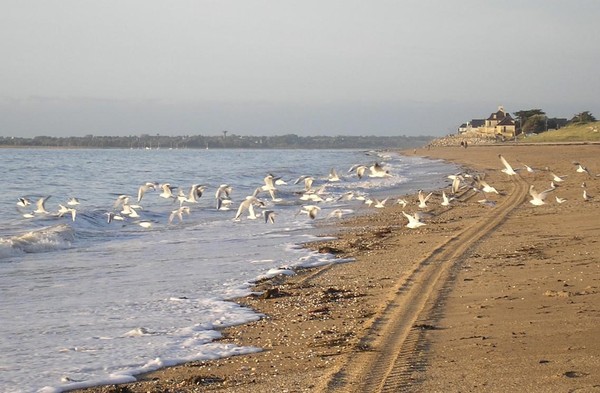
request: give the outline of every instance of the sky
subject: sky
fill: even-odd
[[[455,132],[459,125],[474,118],[486,118],[501,105],[509,112],[542,108],[549,117],[570,117],[587,110],[600,119],[600,46],[597,42],[600,0],[456,0],[379,0],[367,1],[345,0],[100,0],[0,0],[0,136],[59,136],[160,134],[165,135],[218,135],[225,131],[239,135],[398,135],[443,135]]]

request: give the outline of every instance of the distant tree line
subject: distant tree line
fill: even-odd
[[[540,133],[552,129],[558,129],[567,125],[584,124],[597,121],[595,118],[588,110],[574,115],[572,119],[568,120],[565,118],[549,118],[543,110],[539,109],[530,109],[514,112],[518,125],[519,123],[521,132],[528,134],[529,133]]]
[[[32,138],[12,137],[0,137],[0,145],[7,146],[34,147],[80,148],[115,148],[138,149],[204,149],[209,148],[280,149],[340,149],[361,148],[370,149],[393,148],[411,148],[425,145],[431,141],[434,137],[426,136],[301,136],[294,134],[290,134],[275,136],[242,136],[223,132],[223,135],[215,136],[192,135],[180,136],[174,136],[142,134],[138,136],[103,136],[87,135],[83,137],[63,137],[37,136]]]

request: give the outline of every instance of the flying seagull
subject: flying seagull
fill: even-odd
[[[408,219],[408,224],[405,226],[412,229],[414,229],[427,224],[420,221],[420,215],[418,212],[413,215],[408,214],[402,210],[402,214]]]
[[[516,173],[512,167],[507,161],[500,153],[499,155],[498,155],[504,167],[501,171],[505,173],[510,176],[515,175],[516,175]]]
[[[545,199],[550,192],[554,190],[552,189],[548,189],[539,193],[534,190],[534,186],[530,184],[529,193],[532,198],[529,202],[533,205],[536,206],[540,206],[545,204]]]
[[[427,208],[426,202],[427,202],[432,195],[431,191],[429,194],[425,195],[424,194],[421,189],[418,192],[419,203],[418,207],[421,208]]]

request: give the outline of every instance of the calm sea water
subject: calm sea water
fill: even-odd
[[[314,222],[331,219],[328,214],[339,207],[359,214],[369,208],[360,200],[337,200],[349,190],[365,196],[391,197],[412,192],[438,188],[446,184],[446,175],[457,169],[443,162],[388,153],[342,150],[321,151],[301,150],[55,150],[1,149],[0,153],[4,190],[0,197],[0,392],[57,392],[93,385],[131,381],[139,373],[182,362],[242,354],[260,350],[215,342],[220,328],[256,320],[261,316],[228,300],[251,292],[251,283],[258,278],[280,273],[291,274],[294,267],[340,262],[326,255],[313,253],[298,246],[319,234]],[[169,183],[187,191],[194,183],[208,186],[198,203],[186,203],[190,211],[169,224],[169,217],[180,203],[159,197],[160,190],[146,193],[140,203],[139,218],[108,222],[106,213],[121,211],[113,206],[119,195],[129,195],[135,205],[138,187],[146,182]],[[277,187],[276,203],[267,193],[258,195],[276,215],[275,222],[267,224],[263,218],[233,220],[240,202],[264,183],[263,178],[270,173],[288,182]],[[358,162],[370,165],[377,161],[388,169],[392,177],[359,179],[347,170]],[[330,201],[307,202],[300,200],[303,183],[293,184],[301,175],[313,176],[315,188],[326,184],[322,197]],[[216,210],[215,191],[220,184],[232,185],[231,210]],[[67,206],[68,197],[78,197],[75,221],[69,213],[58,218],[59,205]],[[308,203],[322,207],[314,221],[298,211]],[[44,206],[49,213],[29,216],[39,198],[50,196]],[[343,177],[339,183],[326,180],[332,167]],[[16,202],[25,195],[33,204],[21,208]],[[139,225],[141,220],[152,224],[148,229]]]

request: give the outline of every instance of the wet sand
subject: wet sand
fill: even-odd
[[[354,218],[323,228],[323,234],[338,233],[338,240],[308,245],[356,261],[303,271],[290,278],[276,278],[257,285],[263,296],[242,298],[238,301],[264,314],[260,321],[224,330],[222,341],[264,348],[260,353],[168,368],[140,377],[139,383],[93,388],[85,392],[366,392],[389,391],[440,392],[504,392],[509,390],[535,392],[600,392],[600,176],[600,145],[566,145],[562,146],[500,146],[440,147],[404,152],[459,162],[470,174],[478,173],[500,193],[487,195],[488,204],[480,203],[484,196],[467,188],[460,191],[449,207],[440,206],[441,191],[433,194],[427,209],[418,209],[416,195],[404,196],[409,203],[404,209],[397,204],[374,210],[372,215]],[[567,175],[541,206],[529,204],[529,184],[539,191],[550,188],[551,174]],[[424,227],[408,229],[402,212],[424,210],[429,214]],[[501,173],[500,153],[516,168],[534,167],[534,173],[521,169],[515,177]],[[592,174],[577,173],[573,160],[585,164]],[[582,183],[593,200],[584,201]],[[560,205],[555,196],[568,200]]]

